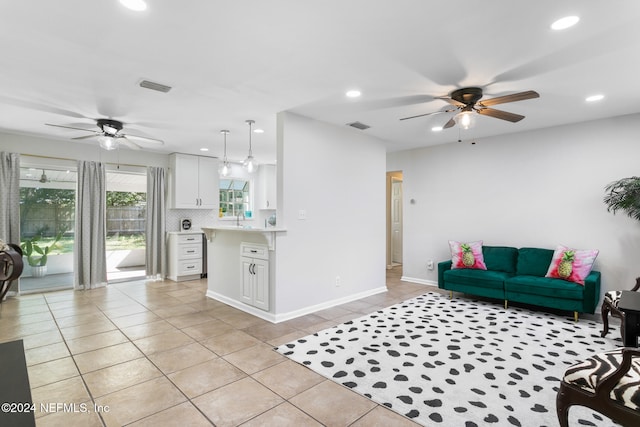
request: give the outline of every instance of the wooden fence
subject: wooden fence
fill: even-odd
[[[72,207],[61,207],[54,205],[46,205],[42,206],[30,206],[28,210],[21,206],[21,233],[23,237],[30,237],[41,234],[44,236],[54,236],[60,232],[64,232],[66,235],[73,234],[75,209]],[[115,234],[128,235],[144,233],[146,220],[146,207],[108,207],[106,214],[107,235]]]

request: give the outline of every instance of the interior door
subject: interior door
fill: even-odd
[[[391,213],[391,253],[392,263],[401,264],[403,256],[402,251],[403,242],[402,229],[402,181],[392,177]]]

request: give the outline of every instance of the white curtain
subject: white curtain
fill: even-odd
[[[14,153],[0,152],[0,239],[8,243],[20,244],[20,154]]]
[[[78,161],[76,203],[75,237],[74,246],[74,288],[79,289],[88,289],[106,285],[107,280],[106,265],[106,189],[105,185],[106,175],[105,168],[102,163],[89,161]]]
[[[165,169],[161,167],[147,167],[147,196],[146,219],[146,270],[147,278],[157,280],[161,280],[165,277],[166,267],[165,222]]]

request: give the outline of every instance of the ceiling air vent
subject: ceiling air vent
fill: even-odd
[[[371,127],[367,125],[360,122],[356,121],[357,122],[347,123],[347,125],[360,130],[365,130]]]
[[[166,93],[170,91],[171,87],[169,86],[154,82],[146,80],[142,80],[139,84],[141,87],[161,92]]]

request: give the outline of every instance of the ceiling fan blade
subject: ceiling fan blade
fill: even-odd
[[[94,130],[83,128],[75,127],[60,125],[45,123],[45,125],[54,127],[58,127],[63,128],[77,130],[88,132],[91,132],[97,134],[101,134],[101,132]]]
[[[456,109],[447,109],[447,110],[431,112],[432,113],[428,113],[412,116],[399,119],[401,120],[406,120],[421,117],[432,115],[436,114],[445,113],[456,111]]]
[[[463,103],[453,99],[449,97],[437,97],[433,99],[436,99],[443,100],[454,106],[459,107],[464,107],[467,105]]]
[[[117,139],[119,140],[118,141],[129,148],[135,150],[140,150],[141,148],[140,146],[132,141],[129,140],[128,137],[121,137]]]
[[[443,127],[443,129],[445,129],[453,127],[456,123],[454,119],[455,118],[451,118]]]
[[[532,90],[518,93],[489,99],[478,102],[478,105],[486,107],[503,103],[515,102],[534,98],[538,98],[540,95],[536,92]]]
[[[525,116],[517,114],[491,108],[482,108],[477,110],[478,114],[489,116],[495,118],[504,120],[512,122],[517,122],[523,119]]]
[[[129,134],[124,134],[120,133],[119,136],[124,137],[130,140],[136,140],[140,142],[147,143],[157,144],[162,145],[164,144],[164,141],[158,139],[147,137],[138,136]]]
[[[88,135],[79,137],[71,138],[73,140],[80,140],[84,139],[93,138],[99,136],[98,134],[93,134],[95,135]]]

